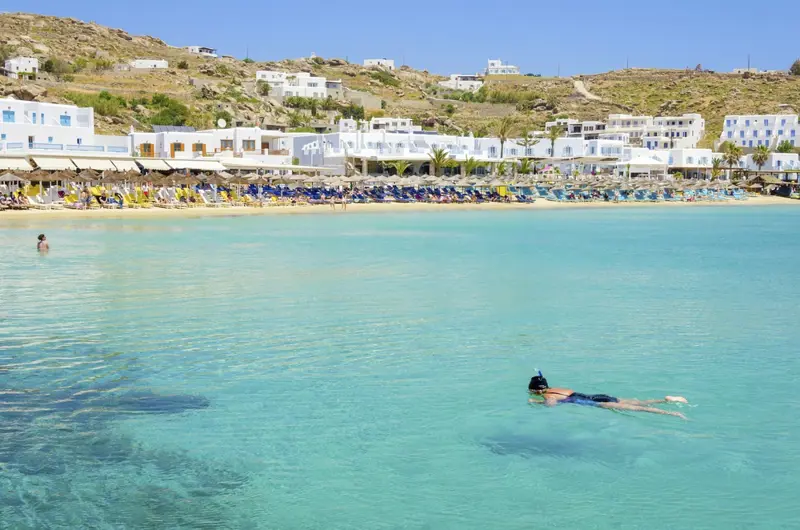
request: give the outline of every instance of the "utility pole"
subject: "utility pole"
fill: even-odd
[[[626,57],[626,70],[629,69],[629,57]]]
[[[560,78],[560,63],[558,63],[557,70],[557,77]]]
[[[747,61],[747,69],[749,73],[751,66],[751,57],[749,53],[748,52]]]

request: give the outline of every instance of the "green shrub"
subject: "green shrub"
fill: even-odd
[[[260,95],[265,97],[269,95],[271,87],[269,83],[263,80],[258,80],[256,83],[256,92]]]
[[[374,79],[387,86],[395,87],[399,87],[400,83],[398,79],[393,75],[389,72],[384,70],[371,71],[369,75]]]
[[[106,91],[95,94],[89,93],[68,92],[64,94],[65,98],[80,107],[92,107],[97,114],[103,116],[120,116],[122,109],[127,107],[127,101],[122,97],[113,95]]]
[[[182,60],[177,64],[177,68],[180,69],[184,70],[188,70],[189,66],[188,62],[186,60]]]
[[[255,62],[254,60],[248,57],[244,59],[243,62],[247,64],[251,64]]]
[[[365,111],[363,106],[356,105],[352,103],[341,109],[342,116],[347,119],[365,120]]]
[[[83,70],[87,67],[89,63],[88,59],[82,57],[78,57],[74,62],[73,65],[73,69],[75,72],[79,72]]]

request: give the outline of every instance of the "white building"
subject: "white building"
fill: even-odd
[[[669,117],[634,116],[626,114],[610,114],[606,126],[606,132],[628,134],[631,140],[649,149],[657,149],[694,148],[704,135],[705,129],[705,121],[700,114],[685,114],[681,116]]]
[[[499,59],[495,60],[489,59],[486,71],[486,75],[519,75],[520,71],[519,67],[505,63]]]
[[[479,75],[451,74],[449,79],[445,81],[440,81],[438,84],[443,87],[454,90],[460,90],[474,92],[480,89],[483,85],[483,76]]]
[[[391,71],[395,70],[395,64],[394,60],[390,59],[383,58],[381,59],[365,59],[363,63],[365,67],[377,67],[385,69]]]
[[[378,117],[372,118],[368,121],[357,121],[353,119],[343,119],[339,120],[338,125],[339,132],[352,132],[359,131],[363,132],[376,131],[399,132],[421,132],[423,127],[414,125],[412,120],[408,118],[396,118]]]
[[[167,60],[151,59],[136,59],[129,63],[132,69],[150,70],[161,69],[167,69],[169,66]]]
[[[477,138],[470,135],[441,135],[435,132],[405,127],[411,120],[396,118],[371,120],[367,127],[352,120],[342,120],[336,133],[312,135],[296,135],[293,142],[293,155],[299,158],[301,164],[332,168],[336,171],[343,171],[346,160],[356,160],[356,166],[364,173],[382,173],[382,162],[403,160],[411,163],[415,173],[425,173],[429,171],[430,155],[435,148],[444,148],[456,162],[464,162],[468,157],[486,165],[528,157],[544,160],[556,158],[550,162],[561,166],[565,174],[587,160],[578,161],[578,157],[595,157],[598,162],[603,158],[613,159],[622,155],[623,142],[608,140],[586,140],[580,137],[556,139],[554,156],[551,150],[551,141],[543,139],[533,146],[523,147],[518,140],[508,140],[504,145],[502,159],[500,140],[496,138]],[[393,124],[394,120],[398,121],[397,127]]]
[[[642,137],[647,126],[651,126],[654,119],[650,116],[635,116],[628,114],[609,114],[606,126],[607,132],[620,133],[628,134],[632,141],[636,141]]]
[[[200,55],[204,57],[211,58],[218,58],[217,50],[212,48],[201,46],[187,46],[186,50],[194,54]]]
[[[720,138],[720,143],[726,141],[733,142],[744,148],[755,148],[763,145],[773,148],[784,141],[788,141],[793,147],[800,147],[800,123],[797,115],[781,114],[777,115],[729,115],[725,117],[723,129]]]
[[[0,153],[13,154],[79,155],[83,153],[94,155],[112,153],[118,155],[129,155],[127,138],[123,136],[108,136],[96,135],[94,131],[94,112],[92,108],[81,108],[71,105],[23,101],[12,99],[0,99]]]
[[[606,132],[606,123],[599,121],[581,121],[565,118],[561,118],[551,122],[547,122],[545,128],[545,133],[547,133],[554,127],[558,126],[564,131],[564,135],[568,137],[578,137],[588,139],[597,139],[601,133]]]
[[[240,159],[244,157],[254,160],[276,164],[291,164],[289,135],[280,131],[265,130],[255,127],[233,127],[235,128],[205,130],[201,131],[187,130],[152,132],[132,132],[129,136],[130,147],[135,157],[184,160]]]
[[[644,134],[642,140],[643,145],[648,148],[690,149],[695,148],[705,133],[705,121],[700,114],[685,114],[681,116],[667,117],[655,117],[652,124],[645,127]]]
[[[800,171],[800,156],[796,153],[773,153],[769,154],[768,160],[761,168],[753,162],[752,154],[745,155],[740,163],[740,167],[752,171],[760,170],[778,173],[777,178],[784,180],[797,180],[797,172]]]
[[[307,73],[302,72],[296,73],[289,73],[274,71],[258,71],[255,79],[267,82],[270,86],[270,96],[278,98],[297,96],[302,97],[323,99],[328,96],[328,86],[329,82],[323,77],[313,76]],[[340,89],[342,82],[338,81]],[[329,83],[337,83],[335,80]]]
[[[39,71],[39,62],[37,58],[21,57],[18,57],[6,60],[4,66],[7,76],[11,78],[17,78],[29,75],[35,76]]]

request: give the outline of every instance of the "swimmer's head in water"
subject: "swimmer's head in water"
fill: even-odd
[[[40,234],[38,237],[39,242],[40,241],[43,241],[45,239],[45,235],[44,234]]]
[[[537,392],[545,390],[549,388],[547,380],[539,372],[539,375],[532,377],[529,384],[529,392]]]

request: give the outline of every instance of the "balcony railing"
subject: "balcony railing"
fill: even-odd
[[[98,146],[78,144],[71,144],[66,146],[67,150],[81,151],[88,152],[104,152],[104,146]]]
[[[28,144],[28,148],[32,150],[63,150],[64,147],[63,144],[41,143],[34,142]]]
[[[22,142],[10,142],[6,144],[6,150],[15,150],[19,149],[20,150],[24,148],[24,143]]]
[[[119,146],[108,146],[107,150],[108,152],[119,153],[128,153],[128,149],[127,147]]]
[[[290,155],[289,150],[283,149],[263,149],[261,154],[265,154],[279,156],[286,156]]]

